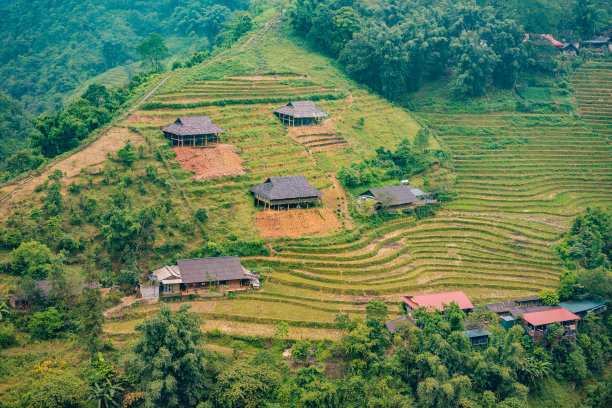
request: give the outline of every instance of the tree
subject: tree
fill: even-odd
[[[310,342],[305,340],[300,340],[293,345],[291,349],[291,356],[294,361],[305,363],[312,353],[312,346]]]
[[[102,294],[98,288],[89,288],[85,287],[82,291],[77,309],[78,310],[77,319],[77,325],[79,333],[85,344],[88,351],[94,353],[101,349],[101,345],[102,326],[104,322]]]
[[[444,316],[450,325],[452,331],[464,331],[465,327],[464,323],[466,316],[465,312],[461,310],[456,302],[451,302],[451,304],[445,309]]]
[[[425,152],[426,150],[429,145],[429,130],[423,128],[418,131],[413,142],[413,143],[415,150],[421,153]]]
[[[46,278],[51,264],[52,256],[51,252],[47,246],[37,241],[30,241],[26,243],[23,243],[16,249],[11,252],[11,257],[10,266],[12,271],[22,276],[27,276],[36,279],[42,279]]]
[[[264,406],[265,401],[270,398],[275,386],[277,378],[276,374],[269,368],[265,366],[255,366],[243,363],[238,363],[225,370],[218,376],[213,392],[214,398],[221,407],[233,408],[237,407],[250,408],[254,408]]]
[[[553,306],[559,303],[559,295],[556,290],[552,289],[543,289],[539,294],[539,296],[542,300],[543,304],[549,306]]]
[[[145,407],[193,407],[203,400],[206,391],[206,373],[204,367],[204,353],[201,348],[201,335],[200,326],[202,322],[197,315],[188,312],[189,305],[182,305],[177,312],[172,312],[166,304],[161,303],[159,312],[136,326],[135,330],[140,333],[137,343],[132,354],[128,356],[126,363],[128,369],[137,379],[145,392]]]
[[[31,390],[27,396],[27,406],[30,408],[81,408],[87,405],[87,400],[89,388],[83,380],[71,374],[66,373],[62,371],[42,374],[42,378],[38,379],[34,383]]]
[[[456,91],[461,94],[472,97],[476,97],[483,94],[490,80],[494,69],[499,60],[493,49],[474,31],[463,31],[458,38],[454,38],[451,43],[451,48],[455,56],[456,64],[454,86]]]
[[[137,155],[136,150],[129,140],[127,140],[123,148],[119,149],[117,152],[118,157],[121,162],[128,167],[132,167],[133,163],[136,161]]]
[[[388,312],[388,307],[384,302],[375,299],[368,302],[366,306],[366,313],[368,317],[377,318],[377,319],[386,320]]]
[[[149,62],[152,70],[157,71],[161,69],[160,65],[162,60],[169,56],[169,51],[165,44],[163,39],[159,34],[151,33],[148,38],[143,41],[136,48],[136,50],[140,55],[142,59]]]

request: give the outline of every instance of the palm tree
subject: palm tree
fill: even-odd
[[[532,387],[532,388],[542,380],[547,377],[552,373],[552,363],[545,361],[537,360],[530,356],[523,359],[523,369],[527,376]]]
[[[110,380],[106,378],[106,381],[101,384],[96,383],[94,389],[93,394],[90,399],[98,402],[98,408],[107,408],[120,407],[119,397],[124,389],[117,384],[112,384]]]
[[[0,321],[2,321],[4,317],[4,316],[8,315],[9,311],[9,310],[5,302],[4,301],[0,301]]]

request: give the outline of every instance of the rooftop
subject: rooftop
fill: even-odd
[[[465,331],[462,332],[466,337],[471,338],[478,337],[489,336],[491,333],[484,329],[477,328],[479,329],[472,329]]]
[[[523,320],[528,323],[534,326],[547,325],[556,322],[564,322],[568,321],[579,320],[580,317],[566,309],[560,308],[551,310],[537,312],[527,313],[523,315]]]
[[[415,192],[421,192],[413,186],[409,185],[399,185],[401,186],[396,186],[377,188],[371,189],[361,194],[361,196],[372,196],[379,202],[384,203],[389,206],[405,205],[419,202],[419,200],[415,194]]]
[[[238,256],[226,256],[224,257],[201,258],[191,259],[181,259],[177,261],[177,265],[180,271],[181,278],[183,283],[189,283],[208,282],[232,280],[243,279],[248,279],[247,271],[242,265]]]
[[[579,313],[588,311],[600,308],[606,306],[606,301],[590,300],[582,300],[584,301],[562,302],[558,305],[563,308],[568,310],[573,313]]]
[[[600,36],[594,38],[587,40],[581,42],[585,43],[606,43],[610,42],[610,37]]]
[[[196,117],[183,117],[179,118],[173,123],[161,129],[165,132],[183,136],[187,136],[207,134],[215,134],[224,132],[226,131],[212,123],[211,119],[207,116],[200,116]]]
[[[285,106],[276,110],[275,109],[275,113],[287,115],[296,118],[321,118],[328,117],[327,113],[321,110],[311,101],[292,101]]]
[[[309,184],[306,178],[302,174],[297,176],[289,176],[271,177],[266,180],[266,182],[250,188],[251,192],[269,200],[280,200],[304,198],[319,197],[323,195],[323,193]]]
[[[401,297],[402,300],[411,306],[415,307],[419,307],[423,306],[429,308],[434,308],[440,311],[443,311],[443,304],[449,305],[453,302],[457,303],[461,309],[471,309],[475,307],[462,291],[456,291],[454,292],[448,292],[432,294]]]

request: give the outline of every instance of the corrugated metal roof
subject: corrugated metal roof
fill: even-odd
[[[484,329],[477,328],[479,329],[472,329],[465,331],[462,332],[466,337],[471,338],[476,337],[489,336],[491,333]]]
[[[328,117],[327,113],[321,110],[311,101],[292,101],[285,106],[276,110],[275,109],[275,113],[283,114],[297,118],[319,118]]]
[[[538,312],[527,313],[523,315],[523,320],[535,326],[546,325],[555,322],[564,322],[568,321],[579,320],[579,316],[576,315],[568,310],[563,308],[558,309]]]
[[[243,279],[248,279],[246,271],[242,265],[238,256],[227,256],[225,257],[202,258],[190,259],[181,259],[177,261],[183,283],[189,283],[210,282]]]
[[[197,117],[183,117],[179,118],[173,123],[161,129],[165,132],[177,135],[186,136],[223,133],[225,130],[213,124],[211,120],[208,116],[199,116]]]
[[[600,308],[606,305],[606,301],[588,300],[582,300],[584,301],[567,302],[563,302],[559,303],[559,307],[564,308],[568,310],[573,313],[579,313],[596,309]]]
[[[462,291],[455,291],[453,292],[448,292],[431,294],[408,296],[400,298],[404,301],[409,301],[415,304],[419,307],[429,307],[434,308],[440,311],[443,311],[443,304],[449,305],[453,302],[457,303],[461,309],[471,309],[475,307]]]
[[[419,202],[419,200],[412,191],[415,187],[407,185],[399,185],[401,186],[384,187],[371,189],[361,194],[363,196],[372,196],[379,202],[384,203],[389,206],[405,205]]]
[[[323,193],[309,184],[306,178],[302,174],[297,176],[291,176],[271,177],[261,184],[250,188],[250,191],[269,200],[282,200],[304,198],[319,197],[323,195]]]

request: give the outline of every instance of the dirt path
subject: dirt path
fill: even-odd
[[[132,295],[133,296],[129,296],[121,298],[121,302],[120,304],[113,307],[103,312],[104,316],[108,318],[108,317],[112,315],[116,312],[135,303],[139,301],[136,297]]]

